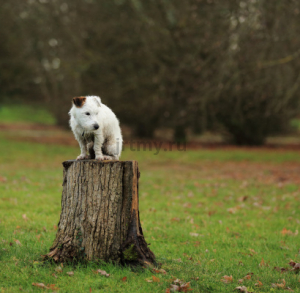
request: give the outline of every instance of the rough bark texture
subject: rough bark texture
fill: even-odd
[[[61,205],[62,209],[56,238],[46,257],[58,262],[81,260],[100,260],[134,264],[151,264],[155,263],[155,257],[145,241],[140,223],[139,215],[138,184],[139,173],[137,161],[115,161],[103,162],[92,160],[84,160],[80,161],[64,161],[63,188]]]

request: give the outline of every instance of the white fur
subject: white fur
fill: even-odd
[[[101,99],[96,96],[86,96],[86,100],[83,106],[79,108],[74,105],[74,104],[69,112],[70,118],[70,125],[76,139],[80,145],[81,153],[77,158],[77,160],[89,158],[88,149],[93,146],[97,160],[119,160],[122,149],[122,135],[118,119],[109,107],[101,103]],[[97,124],[99,125],[99,129],[95,130],[93,126]],[[85,114],[90,112],[90,115]]]

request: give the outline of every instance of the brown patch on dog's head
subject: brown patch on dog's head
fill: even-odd
[[[81,108],[84,104],[86,101],[86,97],[82,97],[84,96],[80,97],[77,97],[73,98],[73,103],[77,108]]]

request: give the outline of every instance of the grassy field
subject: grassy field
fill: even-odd
[[[18,105],[0,105],[0,123],[35,123],[49,125],[54,125],[55,123],[55,119],[49,112],[42,108],[38,107],[34,107],[25,105],[21,105],[17,104]]]
[[[300,292],[300,275],[289,266],[289,261],[300,262],[299,228],[300,224],[299,208],[300,204],[299,189],[300,154],[296,151],[248,148],[240,149],[230,147],[182,151],[148,151],[138,151],[127,146],[122,156],[122,160],[137,160],[141,171],[140,188],[140,215],[145,236],[165,273],[157,273],[151,269],[134,269],[102,263],[92,263],[73,266],[42,262],[41,255],[47,253],[54,239],[59,219],[62,176],[62,161],[75,158],[80,148],[74,146],[72,135],[56,128],[27,127],[18,129],[17,123],[53,125],[56,120],[42,109],[34,110],[30,107],[4,106],[0,108],[0,122],[4,126],[0,134],[0,292],[168,292],[175,279],[191,283],[182,292],[231,292],[237,287],[245,286],[240,292],[260,292],[289,291]],[[108,278],[94,273],[99,268],[110,274]],[[43,283],[46,288],[36,287],[32,283]]]
[[[13,141],[0,134],[0,244],[0,292],[37,292],[45,290],[51,292],[167,292],[175,278],[190,283],[191,292],[232,292],[237,286],[246,286],[249,292],[270,292],[290,289],[300,293],[300,276],[289,267],[289,261],[300,262],[299,210],[300,204],[299,188],[300,154],[295,151],[252,149],[235,149],[161,152],[156,156],[153,151],[132,151],[125,149],[122,160],[138,159],[141,173],[140,188],[140,213],[146,239],[166,274],[155,273],[150,269],[133,270],[128,267],[119,267],[111,264],[93,263],[86,265],[58,265],[41,262],[41,255],[46,254],[54,239],[59,219],[62,176],[62,161],[75,158],[79,151],[78,147],[72,147]],[[93,273],[99,268],[110,274],[109,278]],[[42,283],[49,286],[49,290],[36,287],[31,283]],[[289,269],[282,273],[273,267]],[[70,277],[67,272],[75,272]]]

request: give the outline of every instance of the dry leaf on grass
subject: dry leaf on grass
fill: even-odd
[[[165,270],[163,269],[161,269],[153,268],[153,272],[158,273],[167,274]]]
[[[167,287],[166,292],[185,292],[192,291],[192,289],[190,287],[190,282],[185,282],[179,279],[172,280],[174,284],[170,284],[170,288],[168,288]]]
[[[127,277],[126,276],[121,279],[124,283],[125,282],[127,281]]]
[[[49,284],[51,285],[47,285],[49,289],[54,290],[59,290],[58,286],[57,288],[55,284]]]
[[[179,293],[180,287],[180,286],[172,284],[170,286],[170,291],[173,292],[177,292],[178,291]]]
[[[270,266],[264,261],[263,257],[259,265],[261,267],[267,266],[265,267]]]
[[[59,290],[59,288],[57,288],[55,284],[51,284],[46,286],[45,284],[41,283],[32,283],[33,286],[44,289],[57,290]]]
[[[255,283],[255,286],[262,287],[263,285],[263,283],[258,280],[257,279],[257,283]]]
[[[244,286],[241,286],[237,287],[234,289],[240,292],[248,293],[252,293],[254,292],[250,292],[246,289],[248,288]]]
[[[32,283],[32,285],[38,287],[39,288],[43,288],[48,289],[46,285],[42,283]]]
[[[19,240],[15,239],[14,240],[17,245],[18,245],[22,246],[21,242]]]
[[[297,263],[293,261],[290,261],[289,264],[292,268],[293,267],[292,271],[299,271],[300,269],[300,263]]]
[[[289,269],[288,268],[278,267],[274,267],[275,271],[276,269],[277,271],[282,273],[285,272],[289,271]]]
[[[283,228],[283,230],[281,232],[282,235],[294,235],[294,236],[298,235],[298,230],[296,230],[294,234],[292,231],[285,228]]]
[[[100,274],[104,276],[108,277],[111,275],[109,274],[105,271],[100,269],[99,269],[95,272],[98,274]]]
[[[284,279],[282,279],[282,283],[278,284],[280,283],[272,283],[271,287],[272,286],[274,288],[279,288],[284,289],[286,285],[286,283]]]
[[[222,282],[227,284],[228,283],[234,282],[233,281],[233,277],[232,276],[228,276],[227,275],[223,276],[223,278],[221,280]]]
[[[23,214],[22,217],[25,221],[28,221],[28,219],[26,215],[27,214]]]
[[[61,273],[63,272],[61,271],[63,271],[61,266],[58,266],[55,270],[56,272]]]
[[[67,272],[67,273],[69,276],[73,276],[74,274],[74,272],[72,270],[71,272]]]
[[[253,275],[253,273],[249,273],[242,279],[246,280],[250,280],[252,275]]]
[[[250,248],[249,251],[250,251],[252,255],[256,254],[258,253],[254,250]]]
[[[152,276],[153,282],[160,282],[160,279],[154,276]]]

